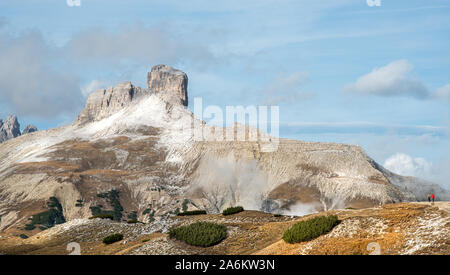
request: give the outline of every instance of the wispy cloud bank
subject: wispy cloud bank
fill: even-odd
[[[387,159],[384,163],[384,167],[395,173],[405,176],[409,176],[422,177],[422,178],[429,175],[432,169],[432,163],[428,162],[424,158],[416,157],[414,158],[406,154],[401,153],[397,153]]]
[[[272,81],[267,85],[263,92],[263,96],[262,105],[275,105],[287,103],[295,103],[302,100],[306,100],[312,98],[315,94],[312,92],[304,91],[304,86],[309,80],[309,72],[294,72],[289,74],[280,74]]]
[[[197,45],[170,37],[170,31],[160,27],[149,28],[139,24],[124,26],[116,32],[109,32],[102,29],[91,29],[76,34],[62,46],[57,46],[46,40],[41,32],[37,30],[20,32],[15,34],[7,28],[0,29],[0,96],[3,102],[9,108],[8,112],[12,112],[20,116],[35,116],[41,118],[53,118],[57,116],[74,116],[81,108],[87,95],[95,89],[102,88],[116,83],[110,80],[92,80],[88,79],[89,83],[83,86],[82,76],[86,77],[85,69],[95,70],[95,74],[100,74],[104,71],[109,75],[114,71],[123,72],[132,69],[150,66],[161,63],[174,65],[180,62],[188,62],[193,66],[206,68],[215,62],[219,62],[209,50],[201,45]],[[0,20],[0,27],[7,23]],[[97,79],[97,75],[90,76]]]
[[[98,79],[94,80],[93,80],[87,84],[82,87],[81,88],[82,95],[85,97],[88,97],[92,92],[96,90],[105,88],[112,84],[111,82],[102,80],[96,80]]]
[[[448,84],[442,87],[437,89],[435,95],[435,97],[445,99],[450,99],[450,84]]]
[[[39,117],[51,117],[76,111],[81,103],[81,94],[78,84],[78,77],[67,71],[58,69],[55,61],[57,58],[54,49],[45,41],[40,32],[34,31],[29,31],[16,36],[12,36],[6,33],[0,33],[0,97],[5,104],[18,115],[33,115]]]
[[[190,61],[196,64],[200,63],[203,65],[217,62],[215,55],[205,46],[176,38],[171,35],[173,32],[166,26],[162,26],[148,27],[141,24],[135,24],[133,25],[122,25],[118,30],[113,32],[98,28],[85,31],[78,33],[67,42],[63,49],[67,57],[72,59],[72,61],[87,62],[96,61],[111,64],[119,64],[122,62],[130,62],[140,64],[154,64],[163,63],[174,64],[181,61]]]
[[[379,134],[377,135],[386,134],[392,134],[416,136],[428,137],[429,138],[443,136],[447,134],[449,128],[426,125],[412,125],[388,124],[365,122],[335,122],[337,123],[329,122],[285,122],[287,123],[280,123],[283,130],[291,133],[295,132],[302,133],[313,133],[317,134],[332,133],[344,133],[351,134],[362,133]]]

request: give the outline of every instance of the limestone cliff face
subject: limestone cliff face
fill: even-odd
[[[32,133],[38,131],[37,127],[33,125],[27,125],[24,129],[22,133],[22,135]]]
[[[281,139],[277,150],[271,151],[264,150],[264,141],[197,141],[188,129],[192,126],[203,128],[203,135],[222,133],[224,129],[208,125],[196,118],[187,108],[187,78],[185,74],[168,66],[158,65],[148,75],[147,88],[136,87],[129,82],[93,92],[87,101],[85,108],[73,124],[58,128],[21,136],[0,145],[0,231],[20,231],[31,215],[44,211],[48,197],[56,197],[61,203],[66,220],[91,217],[101,204],[104,211],[119,211],[125,221],[129,215],[145,222],[186,209],[206,209],[210,212],[217,212],[228,206],[240,204],[247,208],[281,213],[302,214],[335,208],[352,207],[359,208],[393,202],[414,200],[418,198],[415,193],[410,191],[411,184],[422,184],[409,178],[392,174],[377,164],[358,146],[330,143],[307,142]],[[113,189],[118,190],[120,206],[107,200],[103,194]]]
[[[89,96],[85,107],[82,111],[76,122],[78,125],[101,120],[119,111],[132,104],[136,104],[141,98],[147,95],[154,94],[170,104],[181,104],[186,107],[188,103],[187,90],[187,74],[166,65],[156,65],[152,69],[148,74],[146,89],[135,86],[130,82],[126,82],[113,87],[105,89],[96,90]]]
[[[0,143],[10,139],[15,138],[21,135],[20,129],[20,125],[16,116],[8,116],[4,123],[0,118]]]
[[[136,87],[129,82],[125,82],[114,87],[110,87],[106,89],[100,89],[95,91],[89,96],[85,107],[82,111],[76,122],[80,124],[84,124],[90,122],[98,121],[111,115],[123,109],[140,98],[143,94],[147,92],[146,90],[139,87]]]
[[[25,127],[23,132],[21,133],[20,129],[20,125],[16,116],[12,115],[13,116],[8,116],[5,121],[4,123],[2,119],[0,119],[0,143],[4,142],[11,139],[18,137],[18,136],[38,131],[38,129],[33,125],[28,125]]]
[[[161,95],[166,101],[176,103],[180,103],[185,106],[188,106],[188,98],[187,91],[188,79],[187,75],[183,72],[166,65],[157,65],[152,68],[151,72],[148,73],[147,82],[147,88],[152,91]]]

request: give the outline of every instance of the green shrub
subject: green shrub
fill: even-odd
[[[227,235],[227,231],[226,226],[208,222],[197,222],[187,226],[183,226],[169,230],[169,236],[178,240],[183,241],[188,244],[196,246],[207,247],[212,246],[221,242]]]
[[[155,220],[154,216],[156,212],[154,209],[149,215],[149,222],[151,222],[155,221]]]
[[[145,215],[149,213],[150,213],[151,209],[152,208],[148,208],[143,211],[143,215]]]
[[[50,197],[48,201],[47,200],[47,205],[50,209],[40,213],[33,215],[28,219],[30,223],[25,225],[25,230],[32,230],[36,228],[36,225],[40,225],[39,228],[43,230],[50,228],[57,224],[61,224],[66,221],[63,215],[63,210],[61,205],[56,197]]]
[[[178,216],[182,216],[199,215],[203,215],[208,213],[204,210],[194,210],[192,211],[185,211],[177,214]]]
[[[47,229],[49,228],[45,226],[39,226],[39,228],[42,232],[43,231]]]
[[[98,205],[90,208],[92,215],[95,216],[103,214],[108,214],[113,215],[114,220],[119,221],[121,221],[123,208],[121,204],[120,203],[119,195],[119,191],[113,189],[107,192],[97,194],[97,197],[101,198],[106,199],[113,209],[114,210],[102,210],[103,206],[102,205]]]
[[[100,215],[96,215],[89,218],[89,219],[93,219],[97,218],[106,219],[114,220],[114,216],[110,214],[98,214]]]
[[[82,207],[83,205],[83,200],[82,199],[78,199],[76,205],[75,203],[75,207]]]
[[[130,220],[136,220],[137,222],[137,211],[135,211],[131,212],[131,213],[127,215],[127,218]]]
[[[330,216],[320,216],[312,218],[308,220],[299,222],[295,224],[290,228],[284,232],[283,240],[289,243],[296,243],[300,242],[309,241],[320,236],[329,232],[335,226],[339,223],[338,219],[336,215]]]
[[[240,206],[236,206],[238,207],[230,207],[226,209],[221,213],[226,216],[226,215],[230,215],[238,213],[244,211],[244,208]]]
[[[111,244],[122,240],[123,238],[123,234],[113,234],[108,236],[103,239],[103,243],[107,244]]]
[[[19,235],[19,237],[23,239],[27,239],[29,237],[27,235],[23,234]]]
[[[182,204],[182,208],[183,212],[187,212],[188,207],[188,203],[189,203],[191,202],[187,199],[184,199],[183,203]]]
[[[25,230],[30,231],[35,229],[37,227],[35,225],[31,224],[26,224],[24,228]]]

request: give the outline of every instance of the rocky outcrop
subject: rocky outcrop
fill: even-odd
[[[132,104],[134,104],[145,95],[154,94],[170,104],[180,104],[187,107],[188,102],[187,89],[188,79],[186,74],[167,65],[158,65],[153,67],[147,78],[147,89],[135,86],[130,82],[126,82],[113,87],[94,91],[88,98],[86,105],[74,124],[80,125],[104,119]]]
[[[3,123],[1,119],[0,122],[0,143],[13,138],[17,137],[21,135],[20,129],[20,125],[18,121],[16,116],[8,116],[4,122]]]
[[[173,103],[188,106],[188,96],[187,91],[188,79],[187,75],[183,72],[166,65],[157,65],[152,68],[151,72],[148,73],[147,80],[147,87],[149,90],[154,92],[167,101]]]
[[[110,87],[106,89],[100,89],[95,91],[89,96],[85,107],[77,119],[76,124],[84,124],[90,122],[98,121],[111,115],[125,108],[144,94],[146,90],[139,87],[136,87],[129,82],[125,82],[114,87]]]
[[[37,127],[33,125],[27,125],[24,129],[22,133],[22,135],[32,133],[38,131]]]

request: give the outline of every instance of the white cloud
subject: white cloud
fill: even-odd
[[[346,86],[344,90],[347,92],[364,95],[389,96],[407,96],[419,98],[427,98],[429,93],[427,89],[419,80],[414,78],[410,74],[414,66],[405,60],[399,60],[390,63],[383,67],[374,69],[369,73],[358,78],[356,82]]]
[[[84,97],[88,97],[92,92],[99,89],[103,89],[109,86],[110,86],[111,83],[107,81],[101,80],[92,80],[91,82],[81,88],[81,92]]]
[[[193,67],[197,66],[204,69],[218,61],[213,54],[200,43],[194,43],[170,36],[174,33],[164,27],[155,27],[151,28],[138,24],[130,26],[123,26],[114,32],[109,32],[102,29],[91,29],[75,34],[64,46],[56,46],[45,39],[39,30],[16,32],[4,27],[0,33],[0,92],[1,104],[7,106],[7,112],[16,114],[20,116],[29,116],[43,118],[59,118],[76,115],[82,108],[86,96],[95,89],[117,81],[116,76],[111,77],[110,82],[95,80],[81,88],[81,74],[89,74],[82,70],[92,72],[92,79],[98,78],[100,74],[113,76],[115,72],[129,71],[133,73],[143,67],[150,67],[156,64],[169,64],[174,65],[184,61],[190,62]],[[0,17],[0,29],[8,23]]]
[[[9,111],[20,116],[26,116],[30,115],[42,118],[53,118],[56,116],[75,113],[82,104],[81,100],[82,96],[78,84],[78,77],[67,70],[62,70],[58,67],[58,54],[54,51],[53,47],[46,42],[39,31],[28,31],[13,36],[6,33],[0,33],[0,96],[1,100],[9,109]]]
[[[448,84],[442,87],[437,89],[434,95],[439,98],[448,99],[450,99],[450,84]]]
[[[192,61],[194,65],[207,66],[219,62],[215,55],[210,50],[201,43],[193,43],[189,40],[181,39],[177,36],[173,36],[174,32],[167,26],[148,27],[141,24],[136,24],[132,25],[121,25],[116,31],[112,32],[97,28],[93,28],[79,33],[73,36],[67,43],[63,49],[67,57],[76,62],[86,62],[90,63],[97,61],[103,64],[107,63],[116,65],[121,63],[142,64],[148,65],[151,64],[174,64],[184,61]]]
[[[303,90],[303,86],[309,81],[309,72],[294,72],[289,74],[279,74],[273,81],[268,84],[264,90],[263,95],[263,100],[262,104],[267,105],[276,105],[282,103],[294,103],[301,100],[306,100],[312,98],[315,94],[311,92],[307,92]]]
[[[406,154],[401,153],[397,153],[386,160],[384,164],[384,167],[391,171],[400,175],[407,176],[411,176],[423,178],[428,176],[432,169],[432,163],[431,163],[420,157],[414,158]]]

